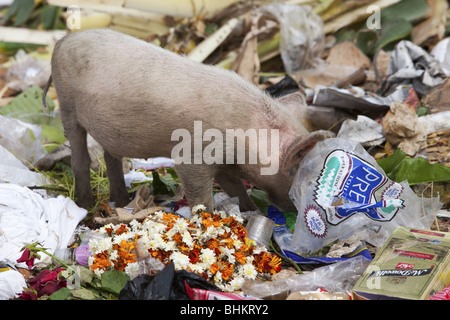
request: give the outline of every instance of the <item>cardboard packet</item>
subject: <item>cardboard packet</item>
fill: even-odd
[[[450,233],[403,227],[397,227],[353,288],[353,299],[369,299],[373,300],[390,299],[401,299],[424,300],[443,289],[446,285],[450,285]]]

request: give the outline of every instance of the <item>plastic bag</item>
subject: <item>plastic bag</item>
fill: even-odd
[[[363,256],[359,256],[315,269],[309,273],[299,274],[286,278],[275,280],[268,282],[263,282],[255,280],[246,280],[242,288],[244,294],[259,298],[264,298],[296,292],[303,291],[314,291],[318,289],[322,289],[332,293],[343,293],[350,292],[354,285],[362,275],[369,264],[372,261]]]
[[[359,143],[343,139],[335,138],[319,142],[305,157],[297,173],[290,191],[290,196],[298,212],[292,240],[287,249],[294,252],[308,253],[316,251],[336,240],[346,238],[357,233],[361,239],[376,246],[381,246],[397,226],[403,226],[428,229],[441,205],[437,198],[427,199],[418,197],[411,189],[406,181],[398,183],[389,179],[381,168]]]
[[[10,66],[6,74],[6,78],[9,83],[8,86],[17,91],[24,91],[35,84],[40,87],[44,87],[50,77],[51,71],[50,60],[39,60],[28,54],[23,50],[19,50],[14,58],[15,62]]]
[[[189,300],[189,296],[186,290],[185,283],[186,282],[190,288],[196,288],[214,291],[220,291],[220,289],[211,283],[205,280],[199,275],[183,270],[175,271],[173,263],[171,263],[161,271],[155,275],[142,274],[127,283],[121,291],[119,295],[119,300]]]
[[[42,130],[39,126],[21,121],[21,120],[11,118],[0,115],[0,144],[23,161],[33,164],[45,155],[46,151],[42,144]]]
[[[314,67],[324,47],[323,20],[308,6],[303,6],[291,4],[274,3],[263,6],[262,10],[275,17],[280,25],[280,48],[282,60],[287,73],[291,74],[298,70],[310,68]]]
[[[59,249],[65,249],[71,243],[73,233],[77,225],[87,214],[86,210],[78,207],[72,199],[61,196],[53,198],[44,199],[41,195],[27,188],[12,184],[6,183],[0,183],[0,202],[1,206],[0,217],[0,261],[16,261],[20,258],[22,254],[21,250],[23,246],[37,242],[49,252],[52,254]],[[36,258],[35,267],[41,268],[51,263],[51,257],[42,253],[40,260]],[[22,263],[17,266],[26,267],[24,262]]]

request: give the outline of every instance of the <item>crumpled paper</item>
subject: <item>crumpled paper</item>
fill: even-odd
[[[98,224],[105,225],[111,223],[113,224],[128,223],[134,220],[141,221],[150,215],[165,208],[156,206],[153,201],[153,197],[150,193],[150,188],[146,185],[142,185],[138,190],[133,201],[123,208],[117,207],[118,208],[113,208],[108,216],[104,217],[98,212],[95,215],[93,221]]]
[[[392,53],[388,69],[386,73],[387,77],[386,84],[389,88],[393,84],[397,83],[406,84],[413,84],[415,91],[421,94],[423,94],[430,88],[442,83],[445,78],[445,74],[438,60],[436,59],[422,48],[407,40],[401,40],[396,46]]]
[[[397,146],[407,154],[413,156],[426,147],[426,127],[424,123],[420,121],[414,108],[407,104],[397,103],[392,103],[390,107],[390,111],[387,113],[382,122],[384,134],[385,134],[386,140]]]

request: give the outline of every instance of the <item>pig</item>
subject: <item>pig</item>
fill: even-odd
[[[293,95],[276,99],[234,72],[218,67],[195,62],[183,56],[125,34],[107,29],[92,29],[68,34],[56,43],[51,61],[51,76],[44,91],[43,103],[49,86],[53,82],[60,105],[60,112],[65,134],[70,143],[72,153],[71,164],[75,181],[75,201],[80,207],[89,208],[95,204],[90,184],[90,159],[86,143],[87,132],[103,147],[110,188],[110,200],[115,202],[117,206],[125,206],[130,200],[124,181],[122,158],[172,157],[174,148],[182,142],[172,134],[178,129],[194,134],[194,124],[201,122],[203,132],[211,128],[222,134],[229,129],[258,129],[276,130],[279,138],[278,145],[271,147],[279,168],[272,174],[261,174],[262,163],[218,161],[214,163],[197,162],[191,155],[192,161],[176,162],[175,168],[184,189],[186,199],[190,206],[203,205],[210,211],[214,209],[212,187],[214,179],[230,197],[238,197],[241,211],[256,210],[242,180],[249,181],[255,186],[267,192],[272,203],[283,210],[296,210],[289,196],[289,190],[302,158],[317,142],[328,137],[326,132],[308,132],[302,124],[298,96]],[[199,140],[204,148],[209,140],[203,137]],[[249,150],[254,147],[247,140],[245,147]]]

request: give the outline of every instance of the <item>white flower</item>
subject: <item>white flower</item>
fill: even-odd
[[[191,211],[192,215],[198,214],[196,213],[198,212],[206,211],[206,206],[200,204],[200,205],[193,206]]]
[[[139,263],[135,262],[133,263],[128,263],[124,270],[124,272],[131,276],[133,278],[138,275],[139,275]]]
[[[201,248],[201,253],[200,258],[201,260],[205,265],[208,269],[215,261],[216,263],[216,257],[214,251],[208,248],[203,248],[202,250]]]
[[[234,277],[228,284],[228,288],[229,286],[230,292],[232,292],[241,289],[245,280],[243,277]]]
[[[119,257],[118,254],[119,253],[115,250],[112,250],[109,255],[109,259],[112,261],[117,261]]]
[[[188,226],[188,222],[183,218],[178,218],[175,222],[173,226],[172,230],[176,230],[174,231],[181,233],[185,231]]]
[[[174,241],[168,241],[168,242],[163,244],[162,246],[162,250],[169,251],[173,251],[177,249],[176,242]]]
[[[189,267],[192,272],[196,272],[201,274],[201,273],[205,272],[205,270],[209,268],[207,268],[205,263],[197,263],[193,264],[189,264]]]
[[[244,278],[251,279],[255,279],[257,275],[257,271],[255,267],[251,264],[247,263],[241,269],[241,273]]]
[[[188,266],[190,262],[189,257],[185,255],[180,252],[173,252],[170,257],[170,258],[174,263],[175,270],[176,269],[186,269]]]
[[[129,224],[134,232],[138,232],[140,229],[142,225],[141,223],[134,219],[129,223]]]
[[[123,240],[128,241],[131,239],[135,240],[134,239],[135,235],[133,232],[129,231],[130,232],[123,233],[119,235],[114,236],[113,240],[113,244],[120,244]]]
[[[166,244],[161,235],[159,234],[152,234],[151,237],[146,237],[147,240],[144,241],[145,245],[148,249],[152,248],[153,249],[162,249],[164,248]]]
[[[185,230],[183,233],[182,237],[182,241],[190,248],[192,249],[193,247],[193,239],[189,231]]]
[[[222,254],[226,255],[227,258],[230,263],[234,264],[235,262],[235,257],[234,255],[235,251],[234,249],[230,249],[227,247],[220,247],[220,250]]]
[[[94,254],[96,254],[105,251],[105,250],[108,251],[112,248],[112,238],[108,237],[104,237],[106,238],[98,239],[92,239],[89,241],[89,245],[90,251]]]

